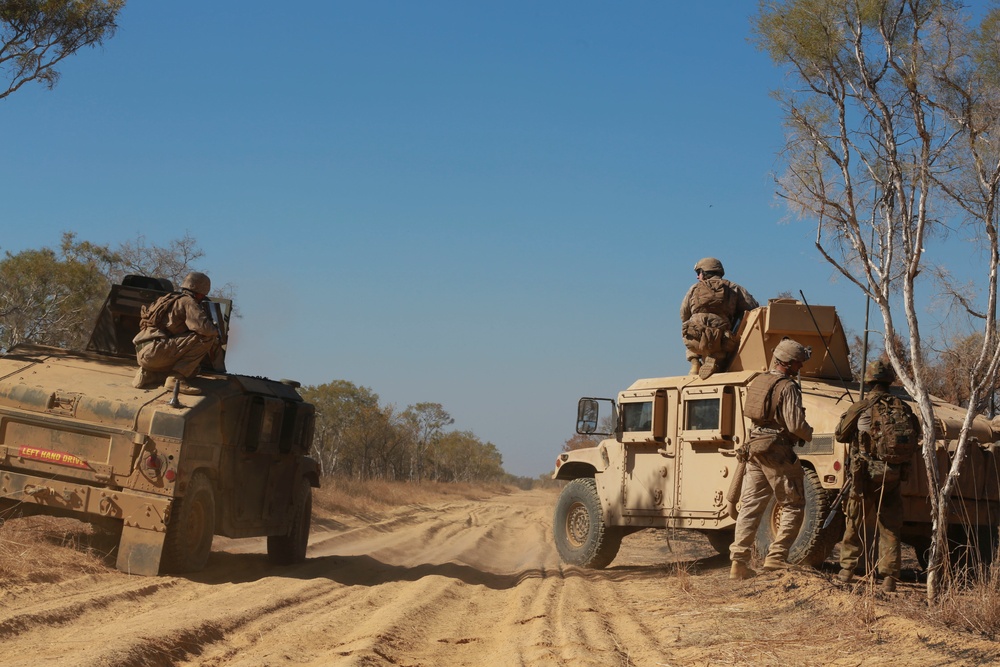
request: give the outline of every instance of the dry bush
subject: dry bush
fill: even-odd
[[[117,542],[88,524],[70,519],[46,516],[32,516],[4,521],[0,527],[0,579],[6,585],[61,580],[75,574],[101,572],[109,570],[107,559]]]
[[[990,567],[977,567],[961,570],[954,579],[950,588],[943,594],[939,604],[930,612],[933,619],[948,628],[969,631],[991,639],[1000,638],[1000,565],[995,560]]]
[[[327,513],[355,515],[370,518],[400,506],[441,502],[452,500],[477,500],[511,492],[511,488],[499,483],[461,483],[409,482],[378,480],[360,480],[338,477],[326,477],[321,480],[320,488],[314,491],[314,510],[320,510]]]

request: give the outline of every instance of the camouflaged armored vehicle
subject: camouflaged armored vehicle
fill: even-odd
[[[841,415],[859,395],[859,385],[839,379],[850,369],[845,335],[835,309],[781,298],[748,313],[738,328],[739,346],[725,371],[702,380],[692,375],[638,380],[614,399],[583,398],[578,405],[577,433],[614,436],[595,446],[558,455],[553,478],[567,481],[554,513],[554,539],[564,562],[598,569],[611,564],[625,535],[646,528],[681,528],[702,531],[719,553],[728,553],[735,525],[725,499],[737,465],[736,450],[747,439],[751,424],[742,411],[749,382],[768,369],[774,347],[786,335],[812,348],[812,357],[801,370],[801,388],[806,417],[815,430],[813,440],[795,449],[804,466],[806,506],[802,528],[788,555],[792,563],[819,565],[843,535],[843,516],[822,527],[845,480],[846,445],[836,442],[833,433]],[[953,539],[971,538],[987,557],[995,545],[1000,511],[1000,454],[995,442],[1000,436],[985,417],[976,417],[970,435],[976,443],[965,462],[952,504]],[[902,487],[905,520],[902,539],[914,546],[921,560],[930,542],[930,511],[924,462],[918,453],[905,469]],[[934,400],[939,469],[946,474],[966,409]],[[759,528],[755,549],[765,554],[779,520],[773,497]],[[610,413],[614,433],[596,433]],[[909,401],[900,388],[892,390]]]
[[[0,509],[5,515],[50,514],[77,518],[120,533],[116,567],[123,571],[141,575],[199,570],[206,564],[215,534],[231,537],[266,536],[269,560],[281,564],[304,560],[311,516],[311,489],[319,485],[319,465],[309,457],[315,410],[297,394],[296,383],[225,373],[225,347],[192,383],[204,391],[202,396],[178,396],[162,388],[134,389],[131,383],[137,369],[132,339],[138,331],[140,308],[173,289],[169,281],[128,275],[121,285],[113,286],[101,312],[86,351],[26,345],[16,346],[0,358]],[[231,305],[228,301],[205,303],[225,338]]]

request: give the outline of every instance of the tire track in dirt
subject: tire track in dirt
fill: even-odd
[[[798,664],[978,664],[999,653],[994,642],[939,632],[885,612],[876,623],[894,627],[893,635],[914,637],[902,651],[887,635],[858,630],[845,645],[837,620],[857,616],[858,591],[835,587],[824,572],[800,570],[766,574],[748,582],[728,582],[726,556],[717,556],[700,534],[645,531],[628,537],[611,569],[597,571],[561,566],[550,537],[554,493],[534,490],[483,501],[407,507],[390,519],[360,526],[320,521],[305,564],[284,568],[268,566],[263,540],[218,541],[206,571],[187,577],[145,578],[110,572],[45,584],[0,586],[0,666],[78,665],[84,667],[132,667],[393,666],[408,667],[465,666],[626,667],[689,664],[775,665]]]

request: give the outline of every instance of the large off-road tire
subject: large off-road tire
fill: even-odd
[[[193,477],[183,497],[175,501],[166,534],[161,571],[176,573],[199,571],[205,567],[211,551],[216,519],[216,506],[212,483],[204,473],[196,472]]]
[[[267,550],[269,561],[276,565],[289,565],[303,562],[306,558],[306,554],[311,523],[312,489],[308,480],[300,477],[295,490],[293,515],[287,534],[267,536]]]
[[[731,546],[734,539],[734,530],[708,530],[702,531],[707,538],[711,546],[720,554],[729,555]]]
[[[817,473],[809,468],[804,468],[804,482],[805,504],[802,524],[798,535],[790,547],[788,559],[789,563],[818,567],[829,555],[835,545],[843,536],[844,524],[843,515],[839,513],[834,521],[824,530],[822,526],[831,508],[835,495],[823,489]],[[780,518],[780,514],[773,496],[766,508],[756,535],[755,547],[759,555],[764,556],[774,538]]]
[[[617,555],[625,532],[624,528],[606,526],[594,478],[581,478],[569,482],[560,495],[555,508],[553,526],[555,543],[561,558],[567,563],[584,567],[599,569],[607,567]]]

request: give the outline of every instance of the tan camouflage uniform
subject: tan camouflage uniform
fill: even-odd
[[[876,397],[887,392],[885,385],[875,384],[867,400],[854,404],[842,417],[836,433],[854,432],[849,425],[855,420],[857,424],[856,433],[851,439],[850,458],[852,486],[845,505],[845,530],[840,549],[841,580],[849,581],[864,553],[864,545],[873,545],[877,536],[879,556],[876,567],[880,576],[898,579],[901,569],[901,554],[900,537],[903,521],[903,506],[900,487],[902,465],[887,463],[874,458],[869,436],[872,418],[871,405]]]
[[[167,317],[167,323],[165,329],[143,328],[133,340],[136,346],[137,360],[142,369],[155,373],[170,373],[186,378],[194,376],[205,356],[210,353],[218,341],[218,330],[207,313],[193,296],[186,289],[172,305]],[[167,295],[160,300],[172,297]]]
[[[793,380],[782,382],[774,388],[771,418],[761,422],[755,421],[747,445],[748,455],[740,500],[741,506],[735,528],[734,541],[730,549],[732,562],[747,566],[761,519],[773,493],[780,510],[780,523],[766,558],[765,567],[787,562],[789,550],[797,535],[802,522],[804,503],[804,472],[792,446],[798,441],[811,441],[813,430],[806,420],[799,385]],[[769,374],[789,377],[782,372],[772,368]],[[766,376],[758,376],[750,385],[752,392],[754,383],[765,380]]]
[[[680,316],[682,323],[682,339],[687,350],[685,359],[692,364],[692,373],[697,372],[702,362],[709,365],[702,377],[708,377],[717,368],[721,368],[729,354],[734,350],[738,342],[732,334],[733,326],[746,312],[760,306],[753,296],[742,286],[722,278],[724,271],[720,262],[713,258],[706,258],[694,266],[700,278],[685,294],[680,307]],[[713,312],[704,311],[693,298],[695,291],[700,288],[699,283],[709,284],[717,289],[726,288],[726,302]],[[700,266],[706,266],[710,262],[717,267],[718,271],[700,270]]]

